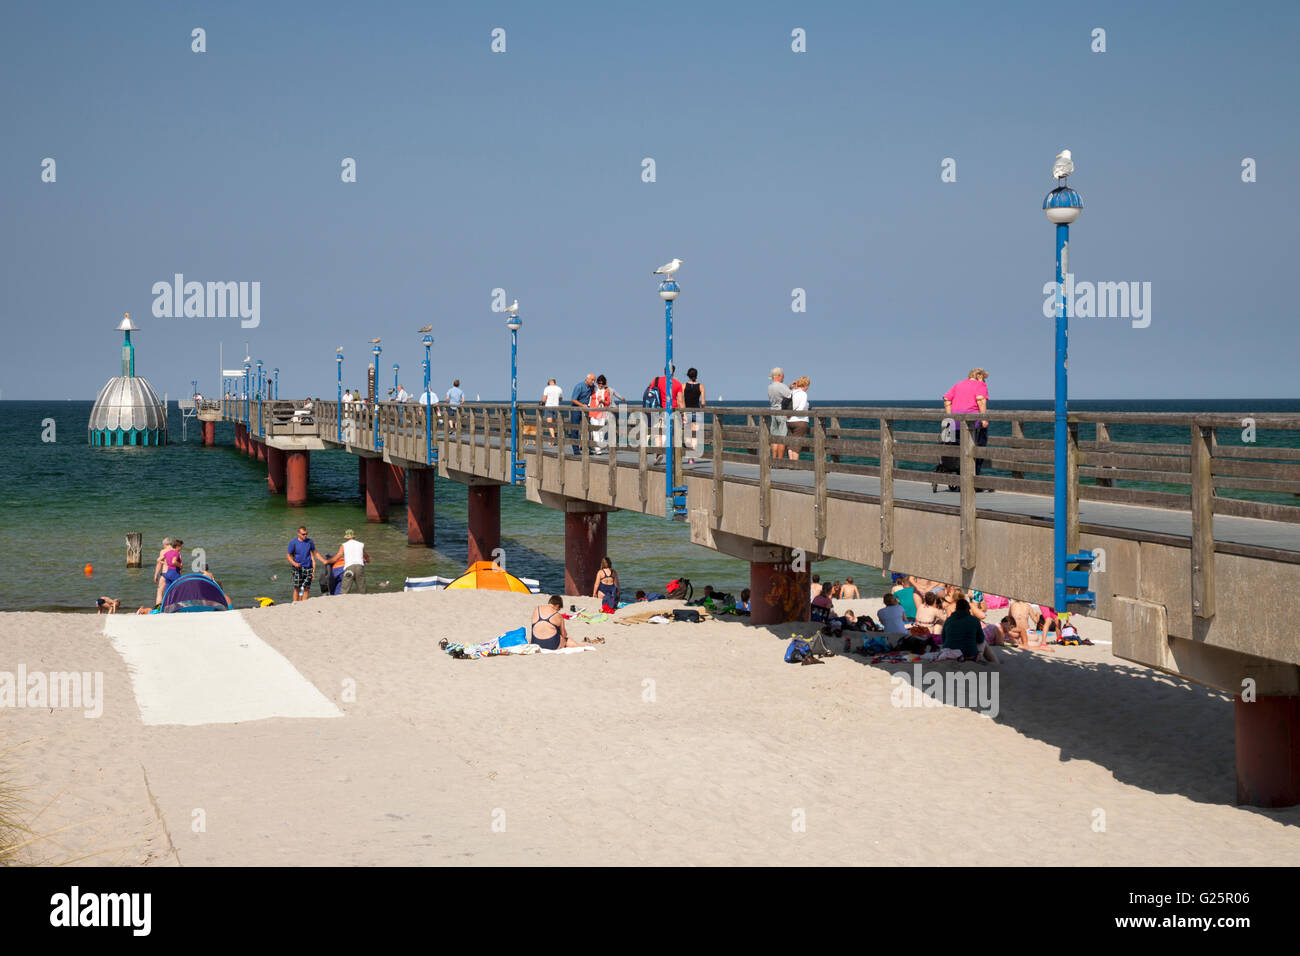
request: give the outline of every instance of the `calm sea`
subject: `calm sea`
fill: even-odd
[[[90,448],[85,440],[90,401],[38,402],[0,401],[0,446],[2,450],[3,544],[0,548],[0,610],[93,610],[98,595],[113,595],[130,608],[153,603],[152,563],[164,534],[183,538],[186,548],[203,547],[209,564],[238,607],[264,595],[283,603],[291,593],[285,548],[298,524],[306,524],[321,550],[335,551],[346,528],[354,528],[373,558],[367,581],[383,590],[400,590],[405,576],[462,573],[466,560],[466,488],[451,481],[436,481],[436,548],[411,548],[405,542],[405,506],[394,506],[388,525],[367,525],[358,492],[356,460],[343,452],[312,452],[310,496],[307,506],[292,509],[266,491],[265,466],[234,451],[232,425],[217,425],[218,448],[202,449],[196,420],[182,443],[180,414],[171,403],[170,444],[163,448]],[[735,593],[748,584],[747,564],[691,544],[687,525],[618,511],[609,516],[609,550],[626,588],[654,591],[679,574]],[[502,528],[509,570],[540,579],[546,591],[563,587],[563,515],[526,501],[522,487],[502,489]],[[1080,411],[1300,413],[1300,400],[1071,402]],[[815,566],[824,579],[851,576],[874,593],[881,583],[880,570],[828,560]],[[1140,426],[1114,426],[1113,440],[1186,443],[1185,430]],[[136,530],[144,534],[145,568],[126,569],[125,535]],[[822,405],[933,408],[929,402],[856,402],[823,400]],[[1260,433],[1260,443],[1298,445],[1300,433]],[[1026,427],[1027,437],[1050,437],[1050,424]],[[1017,402],[1015,408],[1047,410],[1051,402]],[[41,440],[53,419],[55,442]],[[1225,431],[1219,441],[1229,445],[1237,439]],[[994,433],[1010,433],[1007,425],[994,425]]]

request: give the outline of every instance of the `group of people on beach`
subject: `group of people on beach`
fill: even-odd
[[[184,564],[182,557],[183,540],[177,537],[165,536],[155,561],[153,573],[153,582],[155,586],[155,599],[152,610],[160,610],[167,587],[182,576]],[[115,614],[119,611],[122,600],[102,594],[96,601],[97,613]],[[205,560],[201,569],[195,563],[194,572],[202,574],[220,585]],[[149,613],[150,607],[144,606],[138,609],[137,613]],[[196,555],[203,553],[196,550]]]
[[[345,530],[343,541],[333,556],[327,557],[319,551],[305,526],[299,526],[294,538],[290,540],[286,552],[286,560],[292,567],[293,603],[308,600],[317,561],[323,565],[327,576],[321,583],[322,594],[366,593],[365,565],[371,562],[363,542],[357,540],[352,529]]]

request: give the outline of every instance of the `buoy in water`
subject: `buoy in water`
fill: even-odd
[[[87,562],[83,569],[85,575],[90,577],[93,573],[93,566]]]

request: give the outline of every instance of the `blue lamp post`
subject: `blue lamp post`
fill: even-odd
[[[398,375],[399,377],[399,365],[395,362],[392,366],[392,370],[394,374],[394,397],[396,393],[399,386]]]
[[[337,432],[337,440],[341,445],[343,440],[342,431],[342,387],[341,383],[342,377],[343,351],[340,346],[336,351],[337,383],[337,407],[338,411]]]
[[[373,447],[376,452],[381,448],[379,434],[379,360],[382,349],[379,343],[375,342],[372,348],[372,352],[374,356],[374,405],[372,409],[373,419]]]
[[[674,487],[675,462],[673,403],[673,304],[681,289],[672,274],[677,270],[673,268],[671,272],[666,272],[664,280],[659,285],[658,294],[665,302],[665,338],[664,411],[667,423],[665,437],[666,467],[665,478],[666,500],[666,517],[673,518],[685,513],[684,489]],[[674,260],[675,265],[680,265],[680,260]]]
[[[510,331],[511,337],[511,429],[510,433],[511,449],[511,470],[510,475],[512,484],[516,483],[519,477],[520,463],[518,458],[517,415],[517,336],[522,324],[516,311],[512,309],[508,315],[507,327]]]
[[[261,438],[262,434],[262,406],[264,395],[265,383],[262,360],[256,361],[256,384],[258,400],[258,412],[259,410],[257,433]]]
[[[278,375],[279,371],[277,367],[273,369],[273,398],[278,401]]]
[[[426,464],[431,464],[433,459],[432,423],[433,417],[433,406],[430,400],[431,375],[430,351],[434,340],[431,334],[426,333],[421,340],[426,353],[423,363],[424,391],[421,402],[424,408],[424,414],[426,425]]]
[[[251,406],[250,403],[251,398],[250,391],[250,377],[251,359],[246,355],[243,365],[244,374],[243,393],[243,418],[246,429],[249,423]]]
[[[1080,195],[1064,183],[1074,167],[1068,149],[1058,156],[1053,171],[1059,185],[1046,196],[1042,207],[1049,221],[1056,226],[1056,272],[1057,294],[1055,328],[1054,483],[1054,553],[1053,574],[1055,611],[1059,614],[1067,612],[1069,599],[1067,565],[1072,557],[1068,554],[1067,499],[1068,385],[1068,367],[1067,363],[1069,306],[1066,295],[1066,285],[1069,272],[1069,225],[1080,216],[1083,206]]]

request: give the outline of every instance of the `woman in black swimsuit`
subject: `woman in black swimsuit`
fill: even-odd
[[[706,400],[704,387],[698,382],[698,369],[690,368],[687,373],[688,380],[683,389],[682,398],[684,407],[688,409],[700,409],[704,407]],[[694,452],[698,447],[699,420],[700,413],[696,411],[685,413],[690,424],[689,430],[689,437],[685,437],[685,445]],[[693,457],[686,460],[686,464],[693,464],[697,461]]]
[[[571,645],[565,629],[564,618],[560,613],[563,602],[559,596],[552,596],[547,604],[535,609],[530,626],[530,642],[545,649],[554,650]]]
[[[619,586],[617,573],[613,570],[611,558],[604,556],[601,562],[601,566],[596,577],[595,586],[592,596],[601,598],[603,607],[616,608],[619,595]]]

